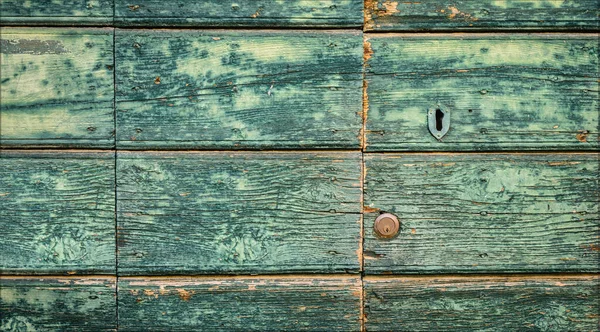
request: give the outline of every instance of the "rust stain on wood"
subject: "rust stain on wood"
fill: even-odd
[[[587,138],[589,134],[589,131],[587,130],[583,130],[576,134],[576,139],[581,142],[587,142]]]
[[[380,209],[376,208],[368,207],[370,206],[364,206],[364,213],[375,213],[380,211]]]
[[[177,289],[179,296],[183,301],[189,301],[193,293],[194,292],[188,291],[187,291],[184,289]]]
[[[366,129],[368,114],[369,107],[368,86],[368,82],[363,75],[363,92],[362,119],[363,123],[360,136],[362,149],[364,152],[367,146],[366,135]],[[373,53],[370,42],[369,43],[368,38],[364,37],[363,47],[364,51],[363,56],[363,70],[366,71],[366,68],[369,66],[368,61],[372,57]]]

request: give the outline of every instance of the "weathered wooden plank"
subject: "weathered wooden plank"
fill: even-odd
[[[362,33],[355,31],[199,31],[117,30],[117,143],[119,147],[176,149],[184,148],[359,148],[359,136],[362,125]]]
[[[365,272],[372,273],[500,272],[599,272],[600,252],[598,154],[581,154],[403,154],[369,155],[365,157],[366,172],[365,191]],[[399,236],[390,240],[376,238],[373,229],[374,220],[380,211],[395,213],[402,223]]]
[[[595,276],[516,276],[514,277],[446,277],[424,278],[411,277],[395,278],[366,278],[364,282],[366,327],[368,331],[521,331],[527,330],[542,331],[599,331],[600,296],[599,278]]]
[[[366,43],[368,98],[366,134],[367,148],[372,151],[413,150],[425,151],[438,150],[450,151],[463,150],[598,150],[599,117],[598,112],[598,35],[570,34],[476,34],[472,35],[450,34],[435,35],[415,34],[404,35],[392,34],[388,35],[368,35]],[[428,131],[427,110],[442,108],[450,112],[450,131],[439,141]]]
[[[598,30],[600,11],[597,0],[579,0],[575,1],[555,0],[427,0],[413,1],[365,0],[365,30],[392,31],[421,30],[490,30],[494,29],[505,30],[540,30],[544,29],[557,30]]]
[[[119,278],[119,329],[125,331],[171,330],[184,331],[196,330],[209,331],[236,331],[240,330],[265,331],[299,330],[316,331],[359,331],[361,283],[359,278],[320,276],[307,277],[264,277],[198,278]]]
[[[184,0],[165,1],[155,0],[134,1],[124,0],[116,0],[115,19],[118,25],[125,26],[185,26],[238,27],[271,27],[275,28],[290,27],[360,27],[363,23],[363,0],[288,0],[284,1],[276,0],[250,0],[239,2],[233,1],[211,0],[198,1]]]
[[[125,275],[231,273],[344,272],[357,272],[359,268],[360,208],[361,195],[360,174],[360,154],[356,153],[200,153],[122,152],[117,159],[119,274]]]
[[[0,0],[1,20],[3,25],[108,25],[113,23],[113,0],[54,0],[50,1],[28,0]]]
[[[6,331],[116,331],[116,318],[115,277],[91,277],[87,278],[73,277],[16,277],[2,276],[0,283],[0,330]]]
[[[0,140],[2,147],[110,147],[114,145],[114,124],[113,29],[1,28],[1,63]]]
[[[0,243],[0,269],[2,274],[46,274],[115,273],[115,206],[114,153],[28,151],[0,151],[0,227],[3,239]]]

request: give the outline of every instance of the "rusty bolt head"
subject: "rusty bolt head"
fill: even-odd
[[[377,236],[384,238],[391,238],[395,237],[398,233],[400,229],[400,223],[398,219],[395,215],[388,213],[384,213],[377,217],[374,224],[374,230]]]

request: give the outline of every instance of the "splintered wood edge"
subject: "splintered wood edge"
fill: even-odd
[[[596,280],[600,281],[600,274],[588,273],[561,273],[559,274],[478,274],[474,275],[470,274],[454,274],[432,275],[372,275],[364,276],[363,279],[366,282],[398,282],[402,281],[411,282],[427,282],[432,284],[445,281],[454,281],[477,284],[483,281],[494,282],[511,282],[534,281],[576,281],[583,280],[592,281]]]
[[[182,282],[205,281],[217,281],[221,280],[226,281],[239,281],[266,280],[271,280],[275,281],[280,280],[296,280],[309,281],[316,280],[339,281],[351,283],[360,280],[360,275],[356,274],[284,274],[280,275],[267,274],[263,275],[191,275],[151,276],[119,276],[119,281],[128,281],[130,282],[145,281],[153,283],[168,282]]]
[[[497,39],[501,40],[505,39],[510,40],[547,39],[562,39],[566,38],[571,39],[575,38],[588,39],[598,39],[598,33],[572,32],[562,32],[558,33],[548,32],[531,32],[525,33],[503,32],[492,33],[488,32],[477,33],[471,32],[452,32],[436,33],[416,32],[410,33],[392,32],[388,33],[364,32],[364,36],[368,38],[409,38],[436,39],[447,38],[470,39]]]
[[[163,33],[169,34],[174,33],[182,33],[190,35],[213,34],[217,34],[234,36],[247,34],[254,35],[268,34],[279,35],[347,35],[359,36],[363,34],[363,31],[355,29],[346,28],[338,29],[295,29],[291,30],[270,28],[246,29],[238,29],[218,28],[214,29],[206,28],[190,29],[180,28],[142,28],[110,28],[115,30],[116,33],[123,34],[154,33],[158,34]]]

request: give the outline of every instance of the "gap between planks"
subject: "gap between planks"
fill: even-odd
[[[310,280],[314,279],[331,280],[354,280],[359,278],[360,274],[355,274],[270,274],[248,275],[210,275],[206,274],[200,275],[146,275],[124,276],[118,276],[113,274],[99,275],[58,275],[54,274],[50,275],[12,275],[6,274],[0,275],[0,279],[63,279],[67,280],[92,279],[109,279],[130,280],[146,279],[159,281],[164,280],[196,279],[201,280],[249,280],[262,279],[266,280],[295,279],[303,279]]]
[[[370,45],[366,37],[363,32],[363,50],[362,73],[362,108],[361,112],[362,126],[359,135],[359,139],[361,147],[360,158],[360,186],[361,190],[360,195],[360,224],[359,249],[360,283],[359,314],[360,332],[366,332],[366,322],[365,309],[366,297],[364,282],[364,241],[365,237],[364,218],[365,209],[364,202],[364,192],[366,177],[365,153],[367,144],[366,127],[367,129],[368,101],[368,97],[367,93],[368,83],[366,76],[368,61],[370,54]],[[363,22],[363,30],[365,25]]]
[[[380,30],[371,30],[362,26],[318,27],[289,27],[267,28],[258,26],[234,27],[225,27],[205,26],[201,25],[195,26],[156,26],[148,25],[122,26],[107,24],[83,24],[75,26],[67,24],[62,25],[58,24],[46,25],[37,24],[29,25],[10,25],[1,25],[2,28],[34,28],[67,29],[91,29],[124,30],[179,31],[219,31],[242,32],[246,31],[251,32],[261,31],[266,32],[288,32],[301,31],[335,32],[350,31],[361,32],[367,35],[388,36],[430,35],[435,37],[444,36],[471,35],[479,37],[483,35],[541,35],[545,34],[550,35],[596,35],[600,32],[600,28],[585,31],[574,29],[556,29],[548,28],[533,30],[529,30],[521,28],[512,30],[507,28],[481,29],[471,30],[466,28],[450,29],[441,29],[425,31],[419,29],[390,31]]]
[[[115,259],[115,274],[116,278],[115,283],[115,318],[116,330],[119,331],[119,273],[118,266],[119,268],[119,253],[118,236],[119,232],[118,221],[118,209],[117,170],[118,153],[117,150],[117,93],[117,84],[116,41],[116,34],[114,28],[112,33],[113,39],[113,93],[113,133],[114,167],[114,229]],[[113,3],[113,24],[116,11],[116,7]]]
[[[463,279],[467,282],[470,280],[487,279],[500,281],[507,280],[515,281],[524,280],[558,280],[567,278],[594,279],[600,279],[600,273],[544,273],[536,274],[532,273],[514,274],[478,274],[474,273],[468,274],[446,274],[424,275],[405,274],[383,275],[337,274],[288,274],[276,275],[272,274],[256,275],[177,275],[163,276],[159,275],[137,276],[118,276],[118,279],[123,281],[144,279],[156,281],[163,281],[191,279],[204,280],[290,280],[294,279],[307,280],[319,279],[324,280],[337,280],[344,281],[360,279],[368,281],[403,279],[433,281],[450,279],[454,280]],[[23,280],[30,279],[85,280],[103,279],[104,280],[117,280],[117,275],[1,275],[0,279],[19,279]]]
[[[519,28],[513,30],[504,28],[492,29],[479,29],[475,30],[461,29],[443,29],[426,31],[419,29],[399,31],[371,30],[367,29],[363,29],[363,33],[366,35],[377,35],[378,37],[387,36],[395,37],[412,36],[427,36],[429,35],[433,37],[454,36],[466,36],[470,35],[474,38],[481,38],[482,36],[509,35],[513,36],[536,35],[588,35],[593,36],[597,35],[600,30],[599,28],[593,30],[561,29],[544,29],[530,30]]]
[[[132,30],[144,30],[156,32],[162,31],[167,32],[181,31],[212,32],[235,33],[254,32],[281,33],[283,34],[292,32],[305,33],[317,32],[326,34],[329,33],[339,33],[354,32],[358,34],[363,33],[363,29],[359,26],[353,27],[317,27],[313,28],[301,27],[286,27],[276,28],[254,27],[234,27],[228,28],[224,27],[204,26],[173,26],[169,27],[161,26],[125,26],[103,25],[56,25],[1,25],[0,28],[5,29],[34,29],[79,30],[98,29],[107,31],[111,31],[121,30],[125,31]]]
[[[104,154],[108,156],[115,152],[126,154],[142,154],[146,153],[163,154],[215,154],[230,155],[234,154],[245,155],[256,155],[279,154],[286,155],[309,154],[326,155],[338,153],[343,154],[382,155],[559,155],[563,154],[574,155],[598,155],[600,151],[588,150],[590,151],[572,150],[534,150],[530,151],[516,150],[484,151],[459,151],[455,152],[451,151],[362,151],[359,149],[304,149],[300,150],[296,149],[252,150],[247,149],[231,150],[204,150],[196,149],[176,150],[172,149],[168,150],[152,150],[142,149],[138,150],[124,149],[84,149],[62,148],[50,148],[46,149],[34,148],[31,149],[19,147],[9,148],[5,147],[0,149],[0,151],[15,155],[20,154],[45,154],[50,155],[58,153],[89,154]]]
[[[367,275],[363,277],[363,281],[375,281],[398,280],[402,279],[407,280],[439,281],[448,280],[464,280],[464,282],[472,281],[475,283],[482,279],[486,279],[492,282],[511,281],[544,280],[584,279],[592,280],[596,279],[600,280],[600,273],[564,273],[558,272],[556,273],[548,273],[532,274],[528,273],[520,274],[463,274],[447,274],[425,275],[406,275],[402,274],[388,275]]]

